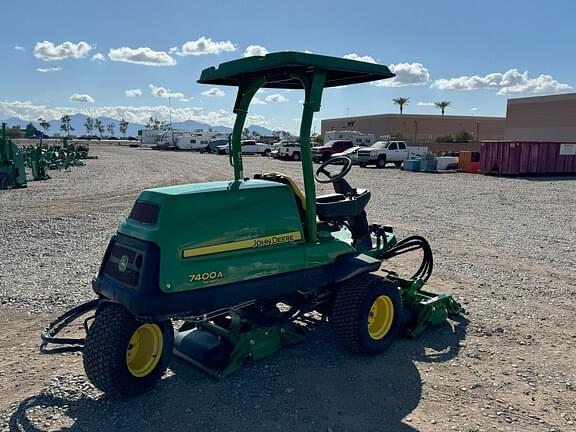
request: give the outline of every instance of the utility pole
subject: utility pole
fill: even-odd
[[[174,137],[172,125],[171,110],[171,96],[168,96],[169,102],[169,126],[171,133],[171,144],[174,144]]]

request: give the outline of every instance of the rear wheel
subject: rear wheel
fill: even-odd
[[[265,157],[269,157],[271,153],[271,150],[267,149],[266,149],[263,154]]]
[[[368,165],[365,163],[359,163],[359,166],[362,168],[364,168]]]
[[[386,156],[384,155],[380,155],[377,160],[376,165],[378,168],[383,168],[385,167],[387,162],[386,161]]]
[[[402,312],[401,300],[397,287],[390,281],[371,274],[364,274],[344,283],[335,298],[330,319],[337,340],[349,350],[367,354],[377,354],[386,350],[397,335],[400,329]]]
[[[396,162],[395,161],[395,166],[399,168],[402,166],[402,162],[400,161]]]
[[[116,396],[134,396],[142,394],[152,389],[159,380],[168,366],[171,358],[174,341],[174,334],[172,325],[170,321],[165,321],[154,323],[145,323],[137,321],[124,307],[116,304],[105,304],[97,313],[95,320],[89,329],[83,353],[83,361],[86,374],[94,386],[106,393]]]

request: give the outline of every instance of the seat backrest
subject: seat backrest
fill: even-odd
[[[295,181],[287,175],[279,173],[272,172],[270,173],[258,174],[253,177],[260,179],[273,181],[281,183],[289,186],[293,191],[302,221],[305,221],[306,201],[304,194],[303,194]]]

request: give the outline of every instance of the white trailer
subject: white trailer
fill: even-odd
[[[185,134],[176,138],[175,146],[179,150],[191,150],[202,151],[206,149],[209,145],[210,137],[206,135]]]
[[[344,130],[340,131],[327,131],[324,135],[324,142],[326,143],[330,141],[339,140],[343,140],[352,141],[355,146],[370,146],[377,141],[376,135],[364,133],[356,131],[349,131]]]
[[[177,137],[175,143],[176,148],[180,150],[184,150],[201,151],[208,150],[209,144],[211,140],[216,139],[223,138],[227,138],[227,134],[224,134],[216,132],[204,132],[203,130],[199,130],[194,132],[187,132],[182,135]]]
[[[154,146],[157,144],[162,131],[157,129],[141,129],[138,133],[140,139],[141,145],[148,146]]]

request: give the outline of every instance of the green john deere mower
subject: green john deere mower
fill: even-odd
[[[18,146],[7,137],[6,130],[6,124],[2,122],[0,140],[0,190],[3,190],[11,188],[25,188],[27,185],[24,159]]]
[[[246,359],[259,360],[272,354],[284,345],[302,341],[305,327],[299,324],[304,315],[315,310],[329,319],[337,339],[349,350],[372,355],[382,353],[399,333],[417,335],[428,325],[441,323],[462,309],[449,295],[435,295],[422,289],[431,274],[433,261],[430,245],[419,235],[398,241],[390,227],[368,222],[365,210],[370,200],[370,191],[351,186],[345,179],[352,162],[344,157],[330,159],[313,171],[310,146],[310,130],[314,112],[319,112],[323,88],[387,79],[394,76],[386,66],[311,54],[282,52],[228,62],[202,72],[199,83],[239,87],[234,108],[236,118],[230,144],[230,159],[234,172],[233,180],[162,187],[141,191],[130,213],[111,240],[92,288],[99,298],[68,312],[50,325],[43,335],[43,351],[49,342],[77,344],[64,350],[82,349],[86,375],[97,388],[111,394],[132,396],[151,390],[166,369],[173,353],[215,376],[225,377],[239,368]],[[260,88],[305,89],[300,138],[304,191],[290,178],[278,173],[261,173],[249,178],[242,168],[241,135],[251,99]],[[388,258],[420,249],[424,259],[412,278],[405,279],[390,271],[384,276],[374,274]],[[87,339],[61,339],[55,335],[74,318],[91,309],[97,309],[91,325],[86,324]],[[316,196],[314,181],[333,184],[334,193]]]

